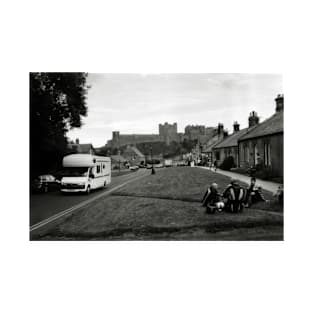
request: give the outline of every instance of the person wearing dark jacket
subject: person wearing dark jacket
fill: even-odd
[[[228,197],[229,191],[232,186],[233,188],[234,183],[238,182],[234,179],[231,179],[230,183],[228,184],[222,194],[223,198],[227,199]]]
[[[222,197],[221,195],[218,191],[218,186],[216,183],[212,183],[212,184],[206,191],[202,200],[202,206],[206,207],[206,212],[209,213],[214,213],[216,209],[221,212],[225,204],[221,201]]]
[[[235,213],[242,211],[243,209],[246,196],[245,195],[245,189],[241,186],[240,185],[238,181],[234,179],[232,179],[231,183],[227,186],[223,193],[223,196],[225,204],[225,210]]]

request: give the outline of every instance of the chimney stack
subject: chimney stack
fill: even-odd
[[[239,131],[240,129],[240,123],[239,125],[237,121],[235,121],[233,125],[233,131],[234,133]]]
[[[223,129],[224,127],[222,123],[219,123],[218,126],[218,134],[219,134],[223,133]]]
[[[258,124],[259,122],[259,118],[256,112],[254,111],[253,110],[250,114],[249,118],[248,119],[249,124],[249,128],[254,126]]]
[[[280,112],[283,111],[284,101],[284,95],[282,94],[278,94],[275,100],[276,104],[276,112]]]
[[[218,132],[218,136],[219,138],[223,138],[224,136],[224,126],[221,122],[220,124],[219,122],[217,132]]]

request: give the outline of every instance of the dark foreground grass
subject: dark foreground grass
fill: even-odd
[[[205,234],[202,239],[207,239],[209,234],[217,233],[223,231],[232,231],[240,229],[254,228],[264,232],[264,229],[275,226],[279,228],[280,239],[282,239],[282,234],[283,218],[282,214],[273,212],[267,212],[260,210],[247,210],[240,214],[221,213],[212,215],[206,215],[203,207],[197,202],[188,202],[177,200],[172,200],[119,196],[112,196],[98,201],[87,207],[82,211],[70,217],[63,223],[54,229],[42,239],[78,239],[82,240],[99,239],[105,240],[106,239],[135,239],[137,240],[147,238],[151,239],[169,240],[177,235],[181,240],[186,240],[185,232],[189,233],[189,239],[193,239],[194,234],[198,234],[197,240],[199,240],[199,231]],[[247,240],[243,231],[240,240]],[[229,237],[228,240],[236,240]]]
[[[210,215],[205,214],[205,210],[201,205],[201,199],[206,188],[213,182],[217,182],[221,190],[225,188],[229,182],[229,178],[220,174],[196,168],[173,168],[158,170],[156,175],[150,175],[127,185],[115,192],[110,196],[93,202],[80,211],[67,218],[62,224],[56,227],[43,237],[33,239],[50,240],[283,240],[283,213],[274,211],[280,211],[268,203],[258,205],[239,214],[221,213]],[[271,194],[264,194],[269,198]]]

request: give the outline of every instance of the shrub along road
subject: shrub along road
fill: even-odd
[[[212,215],[207,215],[201,204],[202,197],[207,187],[213,182],[217,182],[221,192],[229,182],[229,178],[220,174],[207,171],[198,168],[182,167],[180,168],[168,168],[158,170],[156,175],[150,175],[142,178],[115,191],[109,196],[95,201],[89,204],[83,209],[69,217],[61,224],[52,229],[47,235],[36,239],[47,240],[283,240],[283,216],[282,210],[268,203],[260,204],[254,208],[248,209],[239,214],[219,213]],[[264,192],[266,198],[272,200],[271,193]]]

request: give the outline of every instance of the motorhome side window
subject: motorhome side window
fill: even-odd
[[[97,165],[97,174],[101,172],[101,166],[99,165]]]

